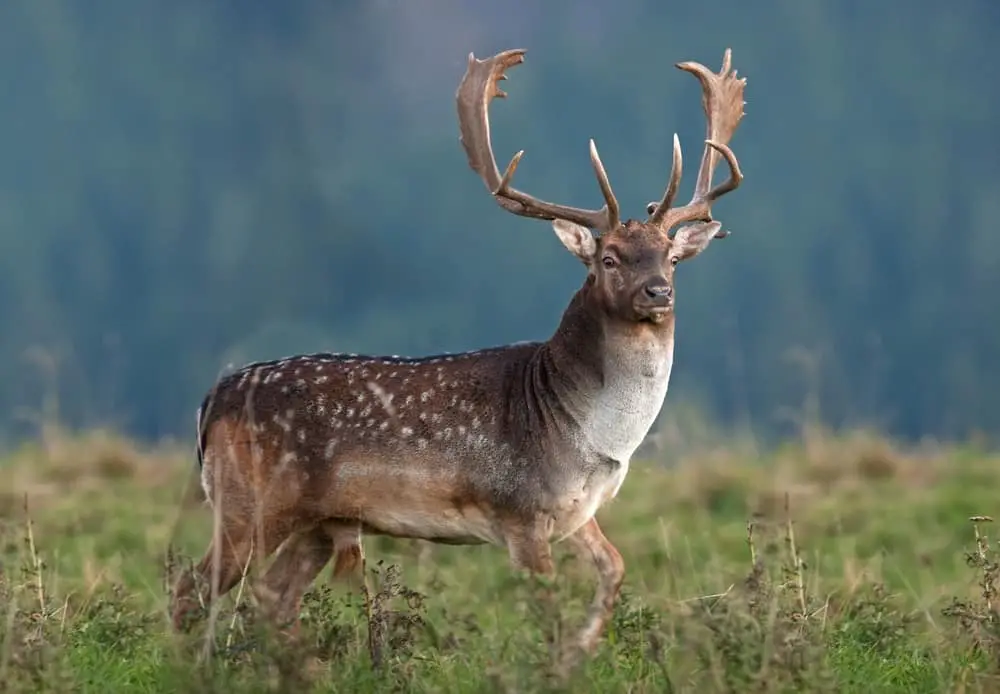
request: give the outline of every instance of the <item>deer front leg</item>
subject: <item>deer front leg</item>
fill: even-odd
[[[278,627],[287,630],[289,635],[298,633],[298,619],[303,594],[331,558],[334,548],[323,528],[316,527],[305,531],[300,531],[287,540],[279,549],[275,559],[262,578],[261,582],[253,589],[266,617]]]
[[[509,554],[512,568],[516,570],[525,570],[534,575],[546,577],[554,577],[555,571],[550,542],[547,534],[543,532],[542,527],[526,529],[521,529],[507,534],[507,547]]]
[[[535,583],[533,587],[537,589],[535,596],[542,613],[541,626],[546,644],[551,648],[556,644],[558,630],[555,621],[558,613],[556,597],[552,580],[556,574],[550,541],[550,525],[544,517],[532,522],[507,528],[505,533],[511,565],[514,571],[527,571]]]
[[[582,653],[591,654],[595,648],[613,611],[624,577],[624,563],[619,552],[605,537],[595,518],[591,518],[588,522],[568,538],[574,549],[582,555],[589,556],[596,567],[599,575],[599,583],[584,626],[578,636],[576,645]],[[571,665],[577,654],[567,652],[565,666]]]

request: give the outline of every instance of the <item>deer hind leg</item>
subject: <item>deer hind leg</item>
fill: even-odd
[[[580,652],[589,654],[593,652],[613,611],[624,577],[624,563],[620,554],[604,535],[595,519],[591,518],[588,522],[568,538],[576,551],[580,554],[589,557],[597,569],[599,576],[599,583],[585,623],[576,640],[576,652],[568,652],[564,657],[564,666],[568,668],[573,666]]]
[[[335,580],[345,582],[355,588],[365,580],[365,558],[362,543],[362,532],[360,523],[345,521],[327,521],[323,527],[333,545],[332,550],[334,554],[334,565],[331,577]]]
[[[185,572],[175,586],[172,614],[172,621],[175,629],[185,631],[190,625],[190,617],[202,607],[208,608],[213,602],[228,593],[240,580],[249,567],[251,559],[255,556],[260,559],[266,558],[288,537],[290,531],[283,523],[254,523],[232,516],[219,516],[209,547],[193,572]]]
[[[277,556],[262,578],[260,584],[255,587],[254,592],[268,618],[280,626],[294,621],[293,632],[297,626],[297,619],[301,606],[302,597],[306,590],[329,561],[334,550],[329,538],[323,527],[318,526],[293,534],[278,550]]]

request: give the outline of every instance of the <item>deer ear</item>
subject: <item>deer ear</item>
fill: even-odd
[[[581,225],[566,220],[556,219],[553,223],[553,227],[558,237],[565,247],[585,264],[589,266],[592,262],[596,253],[597,244],[591,230]]]
[[[716,221],[685,225],[679,228],[674,236],[672,254],[682,261],[690,259],[704,251],[721,230],[722,224]]]

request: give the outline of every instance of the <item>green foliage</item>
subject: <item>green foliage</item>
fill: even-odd
[[[681,460],[671,471],[638,462],[616,501],[601,512],[601,524],[624,556],[627,581],[598,651],[566,683],[553,675],[553,657],[580,623],[594,587],[594,568],[557,547],[558,575],[546,585],[511,571],[503,551],[492,547],[448,547],[380,539],[366,542],[369,572],[361,595],[321,575],[304,600],[298,631],[279,631],[259,618],[252,598],[255,567],[221,604],[217,613],[182,637],[168,629],[167,608],[172,580],[206,544],[210,514],[200,502],[184,455],[166,448],[146,450],[100,431],[73,438],[53,430],[46,438],[3,462],[8,473],[0,482],[0,542],[0,689],[12,692],[210,692],[397,691],[871,692],[995,691],[1000,681],[1000,555],[989,518],[976,516],[971,527],[966,509],[994,507],[1000,460],[969,449],[903,449],[867,433],[838,439],[817,435],[807,444],[790,444],[764,460],[723,448]],[[128,527],[130,542],[113,542]],[[721,489],[729,503],[715,504]]]

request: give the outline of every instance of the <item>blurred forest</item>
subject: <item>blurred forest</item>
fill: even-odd
[[[58,416],[76,425],[113,424],[141,437],[190,436],[198,400],[226,365],[316,350],[419,355],[548,337],[585,271],[558,243],[548,223],[513,217],[497,207],[466,163],[459,143],[453,98],[470,50],[482,57],[512,46],[529,49],[491,113],[498,159],[524,148],[517,186],[565,204],[598,207],[601,199],[587,159],[587,138],[595,137],[626,216],[644,217],[644,204],[661,196],[669,170],[671,136],[678,131],[688,164],[681,197],[690,196],[704,132],[697,81],[672,66],[692,58],[717,69],[726,46],[747,78],[747,115],[732,143],[747,177],[742,188],[717,206],[715,215],[735,233],[678,273],[678,347],[667,410],[687,407],[766,438],[783,435],[807,398],[829,426],[872,425],[906,438],[1000,435],[1000,137],[1000,84],[992,41],[1000,28],[1000,4],[993,0],[878,2],[840,0],[689,3],[512,0],[506,3],[132,0],[8,0],[0,4],[0,317],[0,429],[8,441],[31,432],[33,415],[58,403]]]

